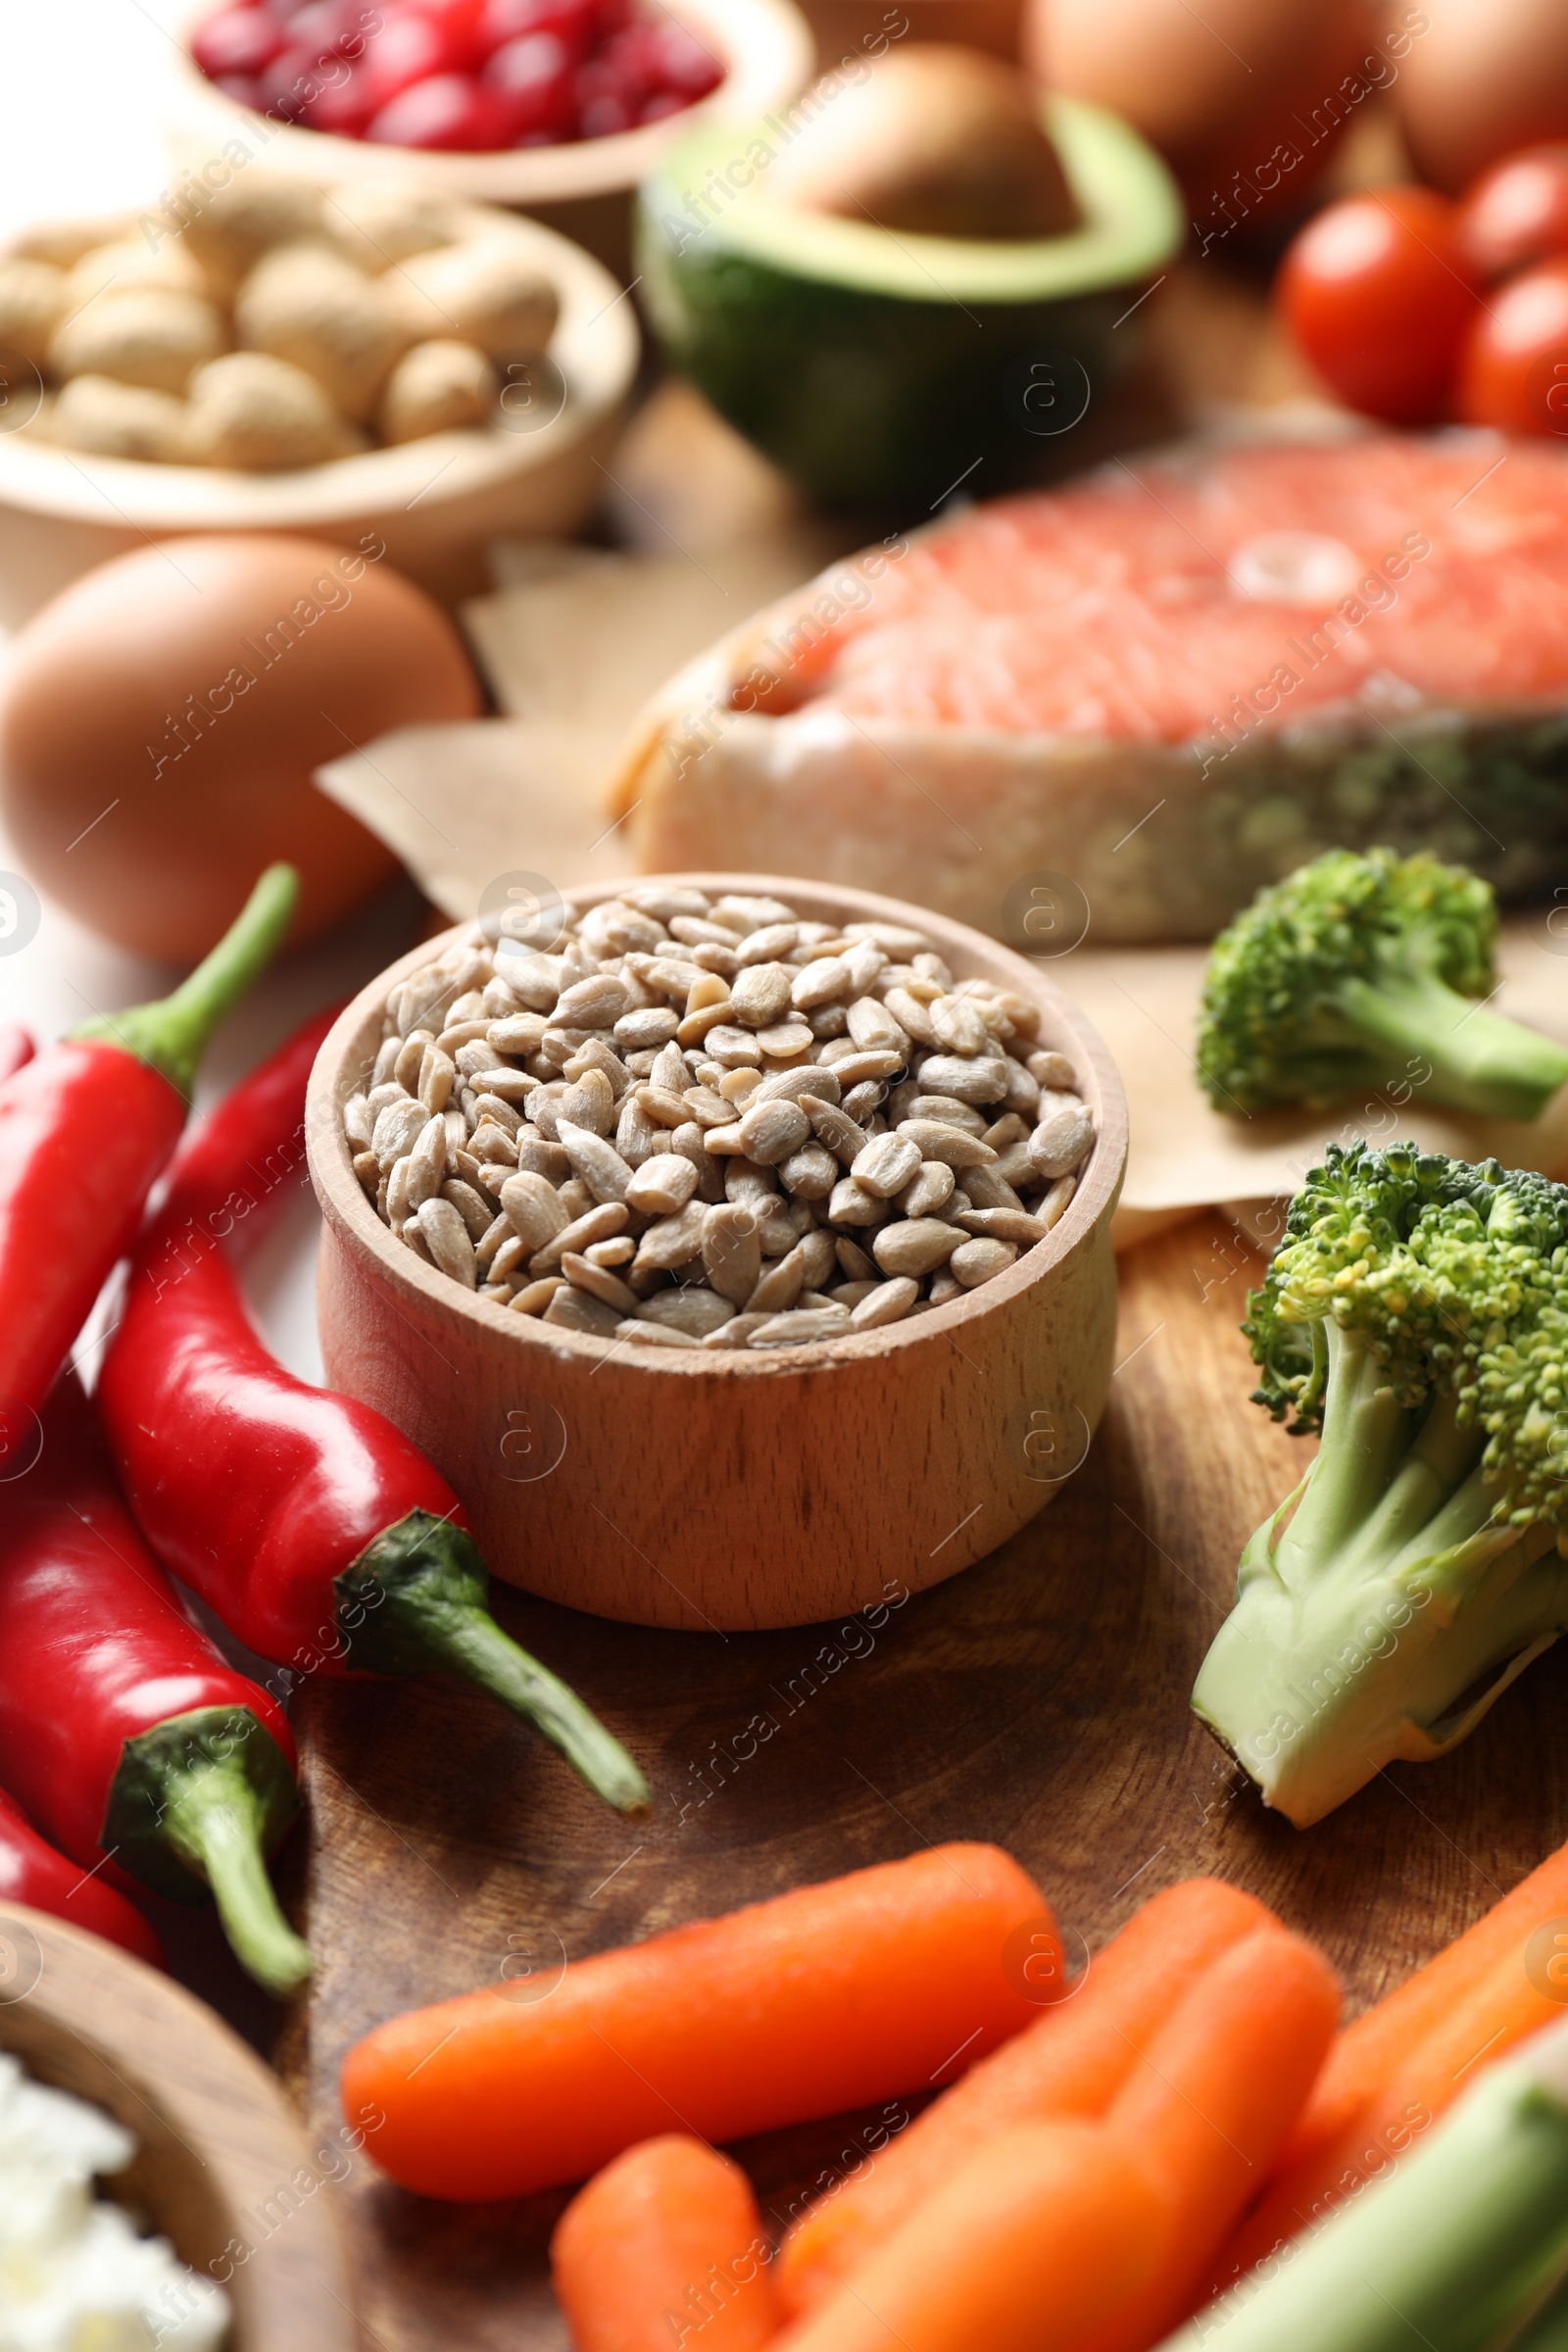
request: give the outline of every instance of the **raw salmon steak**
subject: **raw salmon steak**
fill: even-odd
[[[1372,433],[1334,443],[1189,448],[1108,466],[1066,488],[1007,498],[862,552],[759,616],[682,673],[658,701],[617,787],[642,864],[655,870],[709,865],[820,877],[901,896],[1039,949],[1027,909],[1052,894],[1068,927],[1120,941],[1208,936],[1264,883],[1329,846],[1429,847],[1518,895],[1556,877],[1568,840],[1568,451],[1457,431],[1426,437]]]

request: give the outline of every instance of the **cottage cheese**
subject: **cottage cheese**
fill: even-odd
[[[0,2352],[215,2352],[226,2333],[230,2310],[225,2294],[180,2262],[165,2239],[139,2236],[123,2209],[95,2195],[94,2179],[122,2171],[136,2152],[132,2136],[97,2107],[29,2080],[17,2060],[0,2055]]]

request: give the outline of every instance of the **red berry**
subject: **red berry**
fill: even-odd
[[[366,74],[354,71],[344,60],[337,59],[329,61],[318,73],[318,92],[304,108],[299,120],[311,129],[343,137],[362,138],[373,110],[368,94]]]
[[[662,85],[658,32],[650,25],[633,25],[610,38],[592,57],[583,76],[586,97],[615,96],[634,108]]]
[[[318,95],[324,85],[316,51],[291,46],[280,53],[258,77],[259,101],[263,111],[279,120],[292,122],[300,122],[308,105]]]
[[[441,71],[444,48],[437,28],[421,14],[411,13],[389,19],[368,44],[362,68],[367,104],[373,115],[407,88]]]
[[[634,20],[631,0],[591,0],[594,37],[599,40],[607,39],[630,25]]]
[[[466,72],[481,65],[487,53],[478,33],[485,0],[412,0],[412,8],[430,23],[439,35],[442,46],[442,69],[451,72]]]
[[[575,78],[572,61],[564,43],[550,32],[535,32],[509,42],[495,52],[484,70],[483,82],[502,97],[514,143],[525,139],[537,144],[569,139],[575,126],[576,107]]]
[[[283,29],[287,45],[312,49],[318,56],[337,53],[343,40],[354,36],[358,29],[359,8],[350,0],[310,0],[310,4],[297,9],[286,21]]]
[[[411,85],[380,110],[370,122],[365,136],[372,142],[422,150],[501,151],[508,143],[506,112],[501,95],[464,74],[437,74]]]
[[[262,111],[263,103],[259,82],[253,75],[220,75],[215,77],[215,86],[236,104],[258,111]]]
[[[636,119],[630,106],[619,96],[603,95],[590,98],[582,106],[579,121],[579,134],[585,139],[616,135],[632,127]]]
[[[277,22],[259,7],[248,6],[225,9],[203,22],[192,38],[192,54],[204,74],[214,78],[229,75],[254,75],[270,63],[284,44],[283,32]]]
[[[656,28],[659,78],[665,90],[678,94],[688,104],[707,94],[724,78],[723,63],[690,27],[671,19]]]
[[[594,32],[591,0],[485,0],[479,24],[479,45],[488,54],[493,54],[509,43],[531,34],[548,33],[559,39],[574,63],[584,59]]]
[[[674,90],[664,90],[646,100],[640,108],[637,119],[639,123],[649,123],[684,112],[691,102],[684,94]]]

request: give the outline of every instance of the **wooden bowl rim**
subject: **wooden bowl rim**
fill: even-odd
[[[532,434],[447,432],[288,472],[258,472],[98,457],[30,439],[26,432],[0,434],[0,501],[56,517],[165,535],[195,529],[310,529],[397,509],[432,508],[477,495],[557,462],[596,432],[628,395],[640,360],[641,339],[632,304],[622,301],[615,279],[594,256],[555,229],[491,205],[468,200],[460,209],[477,231],[497,226],[536,247],[538,262],[561,296],[562,312],[550,351],[572,394],[559,416]]]
[[[3,2022],[10,2014],[42,2020],[68,2059],[73,2047],[118,2080],[127,2095],[123,2108],[110,2109],[135,2137],[142,2157],[152,2132],[178,2139],[204,2174],[212,2201],[244,2236],[256,2206],[310,2168],[314,2148],[277,2077],[211,2007],[178,1982],[102,1938],[26,1905],[0,1899],[0,1936],[31,1937],[43,1963],[35,1985],[0,2004],[0,2052],[18,2057],[33,2081],[63,2088],[48,2058],[26,2045],[43,2036],[8,2034]],[[307,2276],[338,2308],[314,2311],[310,2352],[348,2352],[357,2339],[345,2249],[329,2204],[316,2194],[296,2199],[274,2248],[267,2234],[220,2280],[234,2303],[234,2352],[283,2352],[282,2323],[299,2319],[298,2289]],[[202,2107],[232,2115],[231,2128],[220,2133]],[[115,2010],[113,1985],[124,1987],[125,2016]],[[170,2234],[163,2215],[151,2216],[158,2234]]]
[[[279,126],[269,146],[269,168],[321,181],[359,177],[400,169],[457,195],[520,206],[565,203],[633,191],[678,139],[705,122],[750,121],[797,98],[815,71],[815,47],[809,27],[793,0],[662,0],[662,5],[711,39],[726,60],[726,77],[710,96],[678,114],[616,135],[550,147],[466,154],[381,147],[291,124]],[[215,146],[260,118],[206,79],[189,52],[188,37],[219,0],[191,0],[176,19],[173,41],[175,87],[182,117],[191,125],[211,123]]]
[[[966,1326],[1011,1305],[1053,1273],[1113,1212],[1125,1172],[1129,1119],[1120,1075],[1098,1030],[1076,1004],[1033,963],[985,934],[910,904],[840,885],[773,875],[687,872],[638,875],[563,890],[563,898],[581,911],[627,889],[662,882],[708,892],[777,896],[792,904],[815,904],[852,920],[879,920],[919,929],[969,963],[979,950],[1012,967],[1018,992],[1039,1002],[1070,1039],[1082,1073],[1093,1075],[1098,1138],[1088,1176],[1046,1240],[1031,1247],[1003,1275],[927,1313],[859,1335],[760,1351],[659,1348],[627,1355],[639,1372],[680,1378],[760,1379],[848,1368],[887,1352],[938,1341],[959,1345]],[[324,1216],[346,1244],[367,1253],[388,1284],[528,1348],[600,1360],[627,1344],[542,1323],[471,1294],[395,1241],[354,1176],[339,1113],[356,1040],[398,982],[435,957],[473,927],[466,921],[419,945],[360,991],[325,1037],[312,1071],[306,1109],[309,1167]]]

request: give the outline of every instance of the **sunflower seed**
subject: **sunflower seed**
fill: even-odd
[[[1091,1113],[1083,1102],[1054,1096],[1042,1097],[1042,1102],[1051,1105],[1029,1139],[1027,1147],[1028,1161],[1039,1175],[1054,1180],[1073,1171],[1092,1147],[1096,1135]]]
[[[769,1316],[750,1334],[748,1345],[754,1348],[809,1345],[850,1335],[852,1318],[841,1306],[830,1305],[823,1308],[779,1312]]]
[[[877,1233],[872,1248],[878,1264],[887,1275],[920,1278],[946,1263],[964,1240],[961,1230],[934,1218],[928,1217],[890,1224]]]
[[[439,1197],[424,1200],[417,1213],[417,1221],[435,1265],[443,1272],[471,1290],[476,1287],[477,1274],[474,1248],[464,1221],[455,1206]]]

